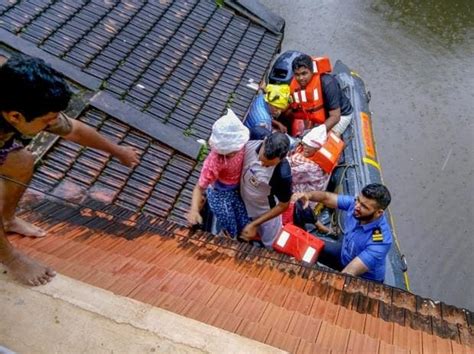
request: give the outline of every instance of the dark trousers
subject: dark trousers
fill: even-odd
[[[318,237],[325,241],[325,246],[323,250],[318,259],[318,262],[323,264],[335,270],[342,271],[344,267],[341,262],[341,255],[342,243],[329,238],[323,237]]]

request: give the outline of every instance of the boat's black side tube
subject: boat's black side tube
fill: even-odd
[[[370,96],[367,92],[364,83],[360,77],[341,62],[337,61],[333,71],[345,93],[350,97],[354,110],[351,124],[343,136],[346,145],[340,165],[335,173],[334,179],[337,181],[336,192],[353,195],[357,195],[366,184],[373,183],[383,183],[382,173],[377,154],[375,140],[372,131],[371,113],[369,109]],[[390,210],[386,210],[386,214],[394,237],[394,245],[388,255],[389,260],[386,271],[386,284],[409,290],[409,286],[406,263],[401,253]],[[338,215],[338,220],[343,220],[343,218]]]

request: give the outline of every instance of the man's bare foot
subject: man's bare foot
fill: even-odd
[[[43,285],[51,281],[56,274],[56,272],[50,268],[41,264],[42,263],[37,262],[23,254],[13,249],[13,254],[11,259],[7,262],[5,262],[5,265],[15,278],[21,282],[28,285],[36,286]]]
[[[5,232],[22,234],[21,235],[25,236],[34,237],[42,237],[46,236],[46,232],[40,228],[17,217],[14,217],[12,221],[5,221],[4,226]]]

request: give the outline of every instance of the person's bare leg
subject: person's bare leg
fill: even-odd
[[[35,237],[42,237],[47,234],[41,229],[15,216],[16,207],[26,188],[23,186],[7,180],[2,180],[4,187],[4,192],[2,197],[4,198],[3,209],[2,215],[3,219],[4,231],[16,233],[26,236]],[[34,159],[31,153],[25,149],[14,151],[9,153],[3,165],[0,166],[0,174],[22,183],[26,185],[30,182],[33,172]]]
[[[8,240],[5,234],[2,218],[0,218],[0,262],[2,262],[12,274],[17,279],[26,284],[35,286],[48,283],[55,276],[55,272],[50,268],[43,265],[31,259],[14,248]],[[0,214],[5,215],[5,210],[9,211],[16,208],[16,203],[11,209],[11,206],[6,204],[16,199],[11,197],[10,198],[8,189],[10,186],[5,181],[0,179]],[[9,172],[9,167],[4,164],[0,166],[0,174],[10,177],[12,176],[6,173]],[[18,197],[15,202],[18,203]],[[31,163],[30,169],[33,168]]]
[[[14,248],[7,239],[3,231],[3,225],[0,225],[0,262],[2,262],[16,279],[25,284],[35,286],[45,284],[51,281],[56,274],[53,269],[33,260]]]
[[[317,221],[315,225],[318,230],[323,233],[328,234],[333,232],[333,230],[331,228],[327,227],[319,221]]]

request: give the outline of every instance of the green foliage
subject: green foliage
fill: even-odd
[[[188,128],[184,130],[183,133],[184,136],[188,137],[192,135],[193,131],[191,128]]]
[[[207,145],[208,144],[203,144],[200,149],[197,159],[200,162],[204,161],[207,156],[209,152]]]
[[[226,103],[226,108],[231,108],[232,105],[235,100],[237,95],[233,92],[231,93],[230,93]]]
[[[224,0],[215,0],[215,2],[218,7],[222,7],[224,4]]]

